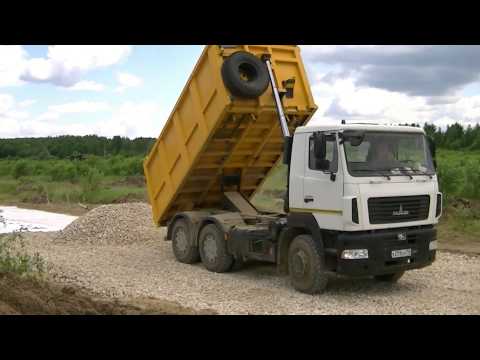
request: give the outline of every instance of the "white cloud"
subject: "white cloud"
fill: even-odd
[[[307,59],[327,55],[332,55],[342,51],[366,51],[372,54],[389,54],[396,55],[413,53],[429,46],[417,45],[414,46],[410,45],[395,45],[391,46],[379,45],[304,45],[300,47],[302,51],[302,56]]]
[[[49,46],[48,51],[48,58],[53,61],[61,63],[66,68],[70,68],[91,69],[109,66],[118,62],[128,56],[131,52],[131,46],[125,45],[58,45],[56,46]]]
[[[21,109],[16,102],[13,96],[9,94],[0,94],[0,138],[5,137],[15,137],[22,133],[21,129],[22,121],[29,118],[31,116],[28,112]]]
[[[0,87],[20,85],[21,84],[20,77],[24,69],[26,63],[26,59],[27,55],[24,49],[20,46],[12,46],[2,45],[0,48]]]
[[[75,91],[92,91],[99,92],[104,90],[105,86],[102,84],[92,81],[84,80],[86,81],[81,81],[72,86],[68,88],[68,90]]]
[[[126,90],[128,88],[141,86],[143,84],[143,80],[139,77],[135,76],[135,75],[123,72],[124,73],[118,73],[117,76],[117,80],[119,84],[115,91],[118,92],[122,92]]]
[[[62,114],[83,113],[93,113],[110,110],[110,106],[107,102],[103,102],[77,101],[79,102],[73,102],[57,105],[48,106],[48,110],[36,119],[40,121],[47,120],[53,120],[60,119]]]
[[[168,116],[167,110],[155,101],[149,101],[137,102],[127,101],[116,107],[106,103],[82,101],[49,106],[46,112],[39,116],[33,116],[23,110],[11,95],[0,93],[0,138],[23,137],[36,137],[66,135],[88,135],[93,134],[110,137],[117,135],[133,138],[138,137],[154,137],[158,136]],[[104,119],[93,123],[69,118],[70,114],[79,113],[97,113],[106,112]]]
[[[99,123],[97,129],[98,133],[109,137],[117,135],[132,137],[157,137],[166,122],[168,115],[164,108],[158,103],[150,101],[138,102],[126,101],[113,111],[111,118]]]
[[[319,123],[338,123],[343,119],[349,122],[396,123],[418,123],[422,125],[426,122],[433,123],[443,128],[456,122],[475,125],[480,122],[480,96],[449,99],[433,104],[427,98],[419,96],[411,96],[401,93],[367,87],[356,86],[353,78],[338,78],[330,83],[322,81],[323,74],[317,74],[312,83],[312,89],[318,109],[312,120],[312,124]]]
[[[18,103],[18,106],[22,108],[26,108],[29,107],[37,102],[37,100],[31,99],[27,99],[29,100],[25,100]]]
[[[27,61],[21,76],[21,80],[32,82],[47,82],[52,83],[58,86],[70,87],[80,82],[82,77],[89,71],[113,65],[120,62],[129,56],[132,50],[131,46],[123,45],[58,45],[56,46],[48,46],[47,58],[34,58]]]
[[[15,102],[14,97],[8,94],[0,94],[0,115],[4,115],[10,110],[14,107]]]

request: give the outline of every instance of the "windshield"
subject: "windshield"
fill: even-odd
[[[355,133],[351,137],[348,132],[344,132],[344,147],[348,170],[352,176],[375,176],[379,175],[383,176],[420,175],[431,175],[435,173],[433,163],[426,139],[424,135],[420,133],[405,133],[369,132]]]

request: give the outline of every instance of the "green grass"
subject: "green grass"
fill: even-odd
[[[0,274],[6,274],[4,273],[14,274],[22,276],[42,276],[46,270],[45,260],[37,253],[33,255],[28,254],[25,248],[23,233],[21,232],[15,232],[11,234],[0,234]],[[0,224],[4,221],[0,215]]]
[[[263,185],[252,199],[252,203],[260,210],[264,211],[283,212],[283,202],[282,197],[284,196],[287,186],[287,168],[284,164],[280,164],[275,168],[273,169],[269,177],[265,181]]]
[[[438,167],[440,187],[441,191],[445,193],[447,204],[450,199],[457,197],[469,199],[480,199],[480,151],[464,151],[442,150],[438,152]]]
[[[147,200],[146,193],[142,178],[143,174],[142,162],[144,158],[137,156],[128,157],[122,156],[103,157],[91,156],[81,161],[74,161],[58,159],[39,160],[31,159],[21,159],[17,160],[7,159],[0,160],[0,202],[51,203],[71,203],[84,202],[94,204],[102,204],[122,201]]]
[[[0,160],[0,203],[16,203],[20,202],[33,203],[58,203],[66,204],[82,202],[92,204],[105,204],[126,201],[147,200],[146,190],[141,175],[141,157],[131,157],[114,156],[110,157],[91,157],[83,161],[53,160]],[[480,198],[480,151],[457,151],[440,149],[437,154],[440,188],[445,196],[447,210],[442,220],[442,226],[452,231],[480,238],[480,210],[476,204]],[[279,212],[283,211],[283,196],[286,190],[287,178],[286,166],[280,163],[272,172],[251,201],[261,210]],[[453,207],[459,199],[467,199],[473,203],[473,209]]]

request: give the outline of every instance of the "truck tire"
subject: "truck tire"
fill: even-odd
[[[311,294],[316,294],[324,291],[328,282],[328,276],[325,270],[325,264],[323,251],[319,245],[314,241],[311,235],[302,234],[294,238],[289,248],[288,257],[288,264],[289,274],[293,287],[300,292]]]
[[[223,63],[221,71],[224,84],[231,94],[238,97],[251,99],[256,98],[263,94],[269,85],[269,80],[268,71],[265,64],[257,57],[247,52],[236,52],[227,58]]]
[[[222,273],[231,270],[234,260],[233,256],[228,253],[226,243],[223,232],[214,224],[208,224],[201,230],[199,238],[199,247],[200,257],[206,269],[213,272]]]
[[[189,228],[187,222],[183,219],[179,219],[173,224],[172,233],[172,246],[175,257],[179,262],[188,264],[197,263],[200,259],[198,248],[192,245]]]
[[[395,283],[404,275],[404,271],[399,272],[390,274],[380,275],[374,276],[375,280],[385,282]]]

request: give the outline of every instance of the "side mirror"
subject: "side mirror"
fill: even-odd
[[[330,161],[326,159],[317,159],[316,162],[316,169],[319,170],[326,171],[330,169]]]
[[[314,133],[314,153],[318,163],[319,160],[324,160],[326,156],[326,138],[325,134],[321,133]]]

